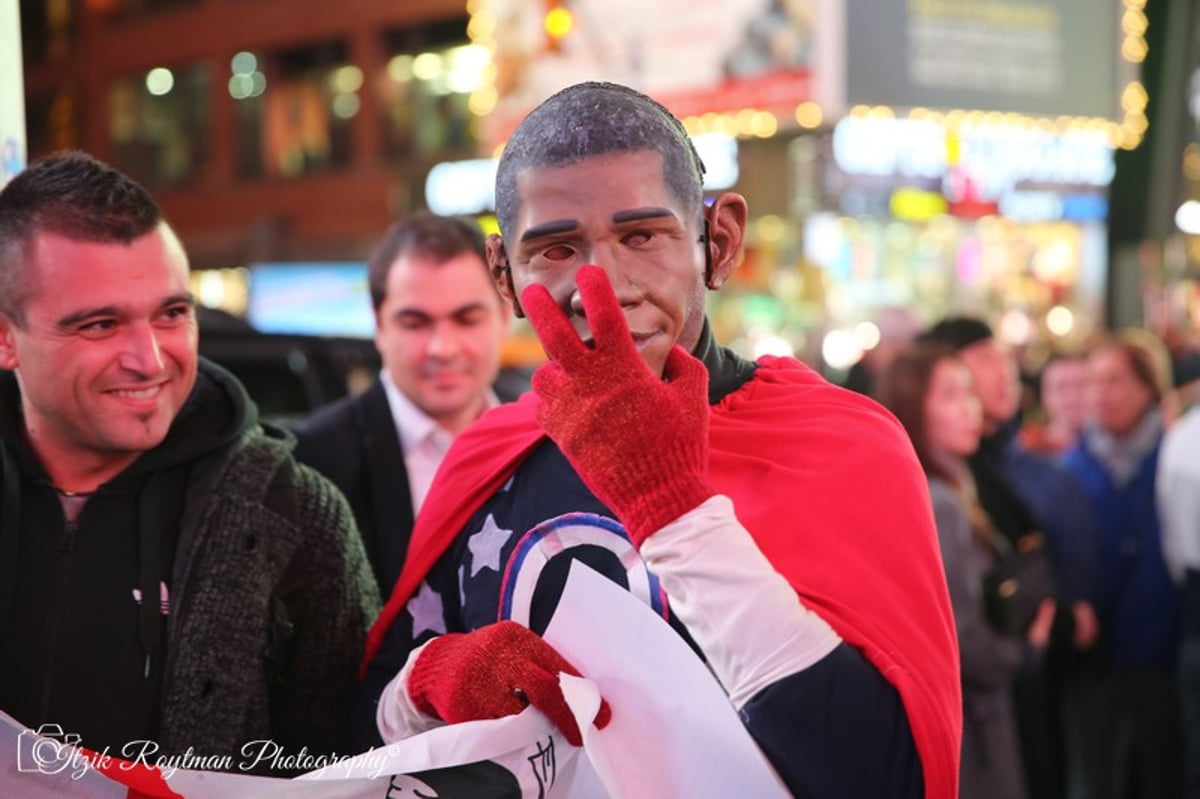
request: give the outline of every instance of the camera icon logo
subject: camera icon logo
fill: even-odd
[[[76,746],[81,742],[80,734],[65,733],[60,725],[53,723],[44,723],[35,730],[26,729],[17,735],[17,772],[28,773],[57,774],[71,766],[77,755]]]

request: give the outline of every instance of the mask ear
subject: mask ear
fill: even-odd
[[[519,318],[524,318],[524,314],[519,302],[513,281],[511,269],[501,235],[491,233],[486,239],[486,252],[489,271],[498,291],[512,306],[515,315]]]

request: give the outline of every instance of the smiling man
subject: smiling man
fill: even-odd
[[[231,374],[197,357],[197,325],[184,250],[146,190],[122,174],[81,153],[64,153],[34,164],[0,191],[0,590],[0,708],[29,727],[54,723],[88,747],[121,758],[144,752],[228,757],[235,771],[246,742],[270,738],[288,753],[337,751],[349,706],[357,656],[379,601],[346,502],[328,481],[293,461],[287,434],[259,426],[254,405]]]
[[[472,221],[420,214],[394,223],[368,260],[368,278],[376,322],[375,342],[383,363],[381,374],[363,394],[337,401],[296,426],[297,458],[317,469],[335,483],[348,497],[380,588],[389,592],[401,569],[413,524],[437,469],[456,435],[499,401],[492,389],[500,367],[500,353],[511,311],[494,286],[488,272],[483,234]]]
[[[532,323],[549,357],[523,401],[494,410],[456,440],[419,518],[404,571],[369,642],[360,718],[390,741],[437,725],[517,713],[529,702],[550,717],[572,743],[582,739],[558,688],[557,673],[575,669],[539,637],[555,608],[570,562],[580,560],[643,598],[711,667],[752,735],[791,791],[810,797],[953,797],[956,789],[961,703],[953,622],[922,473],[903,429],[875,402],[833,386],[792,359],[745,360],[714,342],[705,314],[705,294],[723,286],[740,259],[747,216],[745,199],[729,192],[703,202],[700,161],[680,123],[655,101],[625,87],[591,82],[564,89],[531,112],[507,143],[497,171],[496,199],[502,235],[488,239],[488,260],[499,288]],[[598,726],[620,711],[602,705]]]

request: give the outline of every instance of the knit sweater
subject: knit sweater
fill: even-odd
[[[235,763],[246,743],[270,739],[291,754],[306,746],[311,754],[340,752],[366,631],[379,609],[379,597],[348,506],[341,494],[314,470],[291,462],[291,441],[253,430],[219,462],[210,464],[198,478],[212,483],[196,506],[185,510],[185,523],[175,567],[178,601],[168,628],[168,647],[159,743],[164,752],[235,753]]]

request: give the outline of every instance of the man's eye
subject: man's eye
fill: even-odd
[[[80,325],[78,331],[85,333],[96,333],[105,332],[111,330],[115,327],[115,320],[96,320]]]
[[[481,311],[476,310],[463,314],[455,316],[455,322],[461,326],[470,327],[478,325],[484,322],[486,318],[486,314]]]

